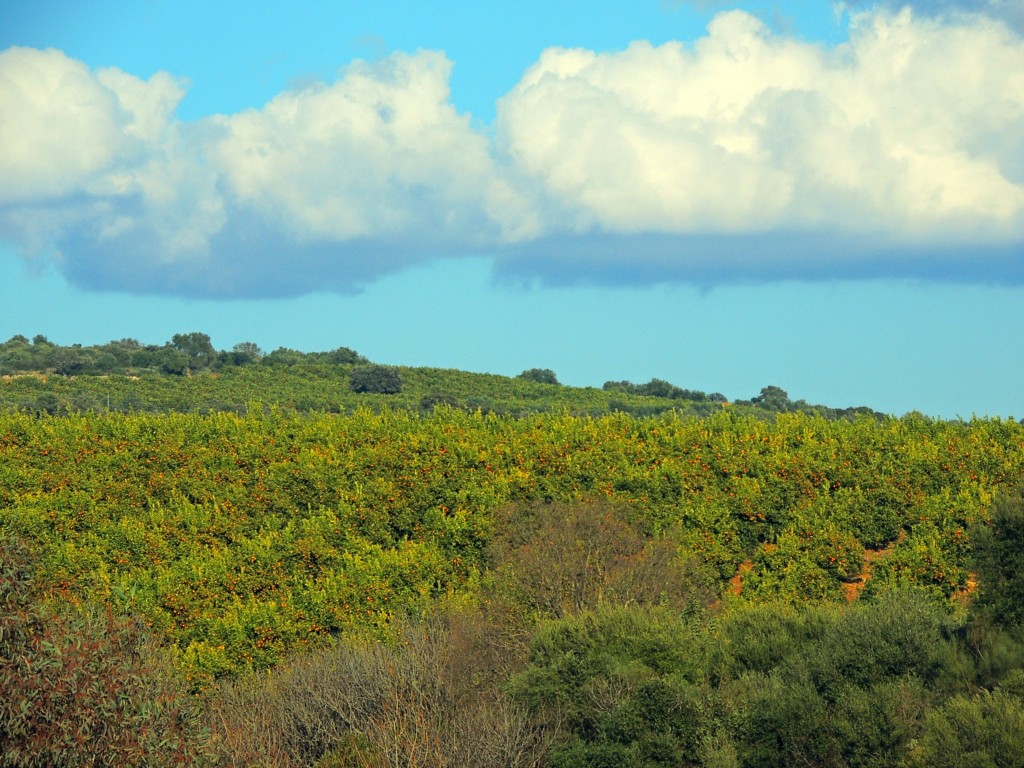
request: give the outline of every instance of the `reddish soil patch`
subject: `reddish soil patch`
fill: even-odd
[[[871,576],[871,572],[873,563],[890,555],[896,545],[905,539],[906,534],[905,530],[900,530],[896,541],[891,543],[884,548],[878,549],[865,549],[863,569],[860,574],[842,585],[843,591],[847,602],[851,602],[859,597]]]
[[[977,575],[973,573],[968,573],[964,588],[957,590],[952,594],[951,599],[962,606],[966,605],[971,595],[977,590],[978,586]]]
[[[733,595],[739,595],[742,591],[742,583],[743,575],[752,570],[753,566],[753,561],[747,560],[739,564],[737,572],[729,581],[729,593]]]
[[[842,584],[844,595],[847,602],[851,602],[858,598],[863,591],[871,575],[872,566],[874,562],[890,554],[895,544],[895,542],[882,549],[865,549],[864,555],[863,571],[851,580]]]

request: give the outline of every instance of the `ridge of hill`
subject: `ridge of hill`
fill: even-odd
[[[658,378],[644,384],[608,380],[602,388],[561,385],[551,369],[529,369],[515,377],[428,367],[377,365],[347,347],[309,354],[282,347],[268,354],[251,342],[237,344],[231,351],[215,351],[206,333],[177,334],[165,345],[144,345],[130,338],[94,346],[59,346],[42,337],[15,336],[0,345],[0,409],[57,413],[89,411],[201,412],[246,411],[253,403],[303,412],[341,412],[366,407],[374,409],[386,407],[428,412],[439,406],[507,415],[563,411],[583,416],[621,411],[636,416],[650,416],[671,411],[701,418],[727,407],[765,417],[784,412],[806,412],[830,418],[885,417],[868,407],[838,408],[791,400],[785,389],[766,385],[755,398],[730,402],[723,394],[684,389]]]

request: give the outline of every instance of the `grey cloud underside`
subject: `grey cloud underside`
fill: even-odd
[[[1024,245],[1017,243],[993,246],[962,245],[894,247],[883,240],[837,232],[775,232],[743,235],[668,235],[658,234],[552,237],[502,252],[494,267],[498,277],[516,282],[537,279],[548,285],[561,286],[585,283],[609,286],[639,286],[674,282],[689,283],[705,287],[723,284],[767,282],[787,280],[812,281],[904,278],[973,284],[1024,285]]]
[[[906,278],[967,284],[1024,285],[1024,261],[1020,244],[980,247],[972,245],[893,248],[883,242],[843,233],[774,232],[754,235],[617,235],[600,234],[550,237],[522,245],[471,254],[491,257],[498,281],[540,282],[550,286],[595,285],[614,287],[636,287],[676,282],[707,286],[787,280],[812,281]],[[78,255],[65,266],[65,275],[78,286],[95,291],[112,290],[144,294],[165,294],[217,299],[282,298],[320,292],[356,293],[380,278],[447,254],[434,250],[418,252],[406,244],[389,245],[375,241],[296,243],[271,230],[259,227],[244,235],[220,236],[214,241],[218,256],[197,264],[147,264],[135,270],[123,257],[127,243],[103,250],[87,237],[70,246]]]
[[[895,11],[908,6],[918,13],[931,16],[954,13],[981,14],[1000,20],[1020,32],[1024,32],[1024,2],[1020,0],[880,0],[847,0],[847,5],[856,8],[886,7]]]
[[[425,262],[437,255],[437,249],[403,242],[388,243],[379,239],[363,238],[340,242],[326,239],[300,242],[253,216],[244,216],[211,238],[209,255],[184,262],[163,263],[146,257],[154,252],[151,232],[103,243],[88,233],[74,233],[60,244],[62,253],[67,254],[62,270],[72,283],[89,290],[188,296],[213,299],[248,299],[293,297],[318,292],[357,293],[376,280]]]

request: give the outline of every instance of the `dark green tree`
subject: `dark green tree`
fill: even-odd
[[[649,382],[636,388],[636,393],[653,397],[668,398],[677,397],[678,388],[666,381],[654,378]]]
[[[75,375],[82,372],[85,366],[85,360],[83,356],[82,350],[76,347],[60,347],[55,349],[51,358],[53,367],[56,374],[67,376]]]
[[[169,346],[184,353],[188,359],[188,366],[192,371],[210,367],[217,361],[217,354],[207,334],[194,332],[186,334],[174,334]]]
[[[263,365],[276,366],[289,366],[303,363],[306,359],[306,355],[300,351],[283,347],[279,347],[264,357],[261,361]]]
[[[245,356],[252,362],[259,362],[263,358],[265,354],[259,346],[253,342],[240,342],[232,347],[232,352],[238,353]]]
[[[532,381],[538,383],[559,385],[556,374],[551,369],[541,369],[535,368],[526,370],[521,373],[516,378]]]
[[[332,351],[323,354],[323,358],[324,362],[337,365],[361,365],[369,362],[366,358],[349,348],[345,347],[340,347]]]
[[[359,393],[396,394],[401,393],[403,384],[399,371],[394,367],[379,365],[371,365],[354,369],[350,375],[349,383],[351,391]]]
[[[752,404],[764,409],[777,412],[784,412],[792,410],[792,403],[787,392],[778,386],[770,385],[761,389],[760,394],[751,400]]]
[[[975,566],[979,581],[979,591],[975,610],[995,624],[1006,629],[1019,630],[1024,624],[1024,488],[1019,487],[999,494],[994,500],[988,523],[976,526],[972,532]]]
[[[169,346],[161,348],[152,354],[149,359],[151,365],[158,368],[161,371],[173,375],[183,375],[190,369],[190,359],[187,354],[180,350]]]

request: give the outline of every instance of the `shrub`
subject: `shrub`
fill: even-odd
[[[489,680],[483,685],[475,684],[478,674],[489,679],[487,652],[479,624],[471,618],[469,631],[455,616],[403,629],[393,647],[346,637],[333,649],[293,659],[271,673],[223,685],[212,709],[218,717],[214,727],[225,745],[230,765],[248,766],[259,760],[262,765],[375,768],[395,765],[442,768],[467,765],[476,768],[537,768],[547,748],[547,733],[527,719],[523,707],[494,689]]]
[[[372,365],[356,368],[351,372],[349,380],[350,389],[357,393],[397,394],[402,391],[403,383],[399,372],[396,368],[380,365]]]
[[[562,768],[590,766],[685,766],[697,748],[701,694],[695,682],[699,677],[699,661],[694,653],[694,629],[672,613],[661,609],[616,607],[599,609],[576,617],[542,624],[531,643],[528,667],[511,678],[508,690],[543,722],[560,729],[563,735],[552,749],[550,764]]]
[[[110,609],[48,609],[33,598],[31,573],[24,548],[7,540],[0,543],[0,696],[0,760],[4,766],[31,768],[49,766],[164,766],[213,764],[207,734],[200,726],[200,714],[176,682],[139,625],[114,616]]]
[[[984,691],[972,697],[957,696],[927,716],[924,732],[911,754],[910,766],[924,768],[987,768],[1024,766],[1024,702],[1018,697],[997,690],[993,692]]]
[[[516,378],[544,384],[559,385],[556,374],[551,369],[541,369],[535,368],[526,370],[519,374]]]
[[[992,506],[989,525],[977,525],[971,535],[974,545],[974,559],[980,585],[976,606],[976,611],[998,626],[1012,630],[1019,629],[1024,623],[1024,489],[1019,488],[997,496]]]
[[[538,503],[528,506],[512,504],[495,511],[497,530],[491,549],[497,594],[534,616],[544,618],[569,616],[602,604],[663,604],[682,610],[711,602],[712,596],[711,577],[692,560],[681,560],[672,541],[645,536],[640,527],[626,520],[621,509],[605,502],[578,504]]]

